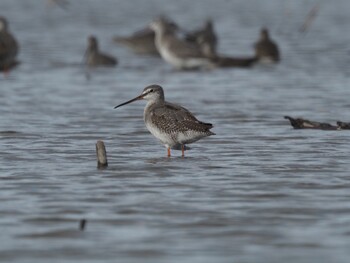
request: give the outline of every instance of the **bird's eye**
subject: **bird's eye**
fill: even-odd
[[[149,92],[153,92],[153,89],[150,89]]]

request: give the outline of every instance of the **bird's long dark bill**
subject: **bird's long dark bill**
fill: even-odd
[[[139,100],[143,99],[143,97],[147,94],[142,94],[128,101],[118,105],[113,108],[115,109],[124,105],[128,104],[137,100]]]

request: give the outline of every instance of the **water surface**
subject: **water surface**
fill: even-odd
[[[7,77],[0,76],[0,227],[0,261],[8,262],[192,262],[348,262],[350,245],[350,210],[349,149],[350,131],[330,131],[293,130],[282,116],[289,115],[334,123],[338,120],[349,121],[350,96],[349,45],[350,3],[345,0],[322,2],[319,13],[307,33],[302,34],[298,31],[314,1],[291,2],[273,1],[164,1],[160,0],[144,1],[72,1],[66,10],[47,5],[45,0],[2,0],[0,6],[21,46],[21,65]],[[268,26],[273,38],[281,47],[282,62],[275,66],[258,66],[252,69],[234,69],[182,72],[174,70],[158,58],[136,56],[110,40],[115,35],[126,35],[141,28],[159,14],[167,14],[187,30],[197,27],[208,17],[212,17],[219,36],[220,53],[232,55],[251,55],[261,26]],[[180,158],[181,152],[174,151],[172,158],[166,158],[166,149],[153,138],[145,128],[142,118],[144,102],[139,102],[114,110],[114,106],[139,94],[144,87],[155,82],[164,87],[167,100],[179,103],[195,113],[200,120],[213,123],[215,135],[192,145],[185,158]],[[89,34],[99,37],[101,49],[118,57],[120,64],[116,69],[100,69],[88,72],[80,66]],[[105,170],[96,170],[95,144],[98,139],[106,143],[110,167]],[[78,231],[79,220],[87,219],[86,231]]]

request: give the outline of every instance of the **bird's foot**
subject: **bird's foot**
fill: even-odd
[[[170,147],[168,148],[167,149],[167,157],[171,157],[171,151]]]

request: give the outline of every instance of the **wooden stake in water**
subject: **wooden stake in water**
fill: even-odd
[[[87,222],[86,219],[81,219],[79,223],[79,227],[80,231],[84,231],[85,230],[86,222]]]
[[[108,165],[106,149],[103,141],[97,141],[96,146],[97,165],[97,166],[99,169],[106,168]]]

